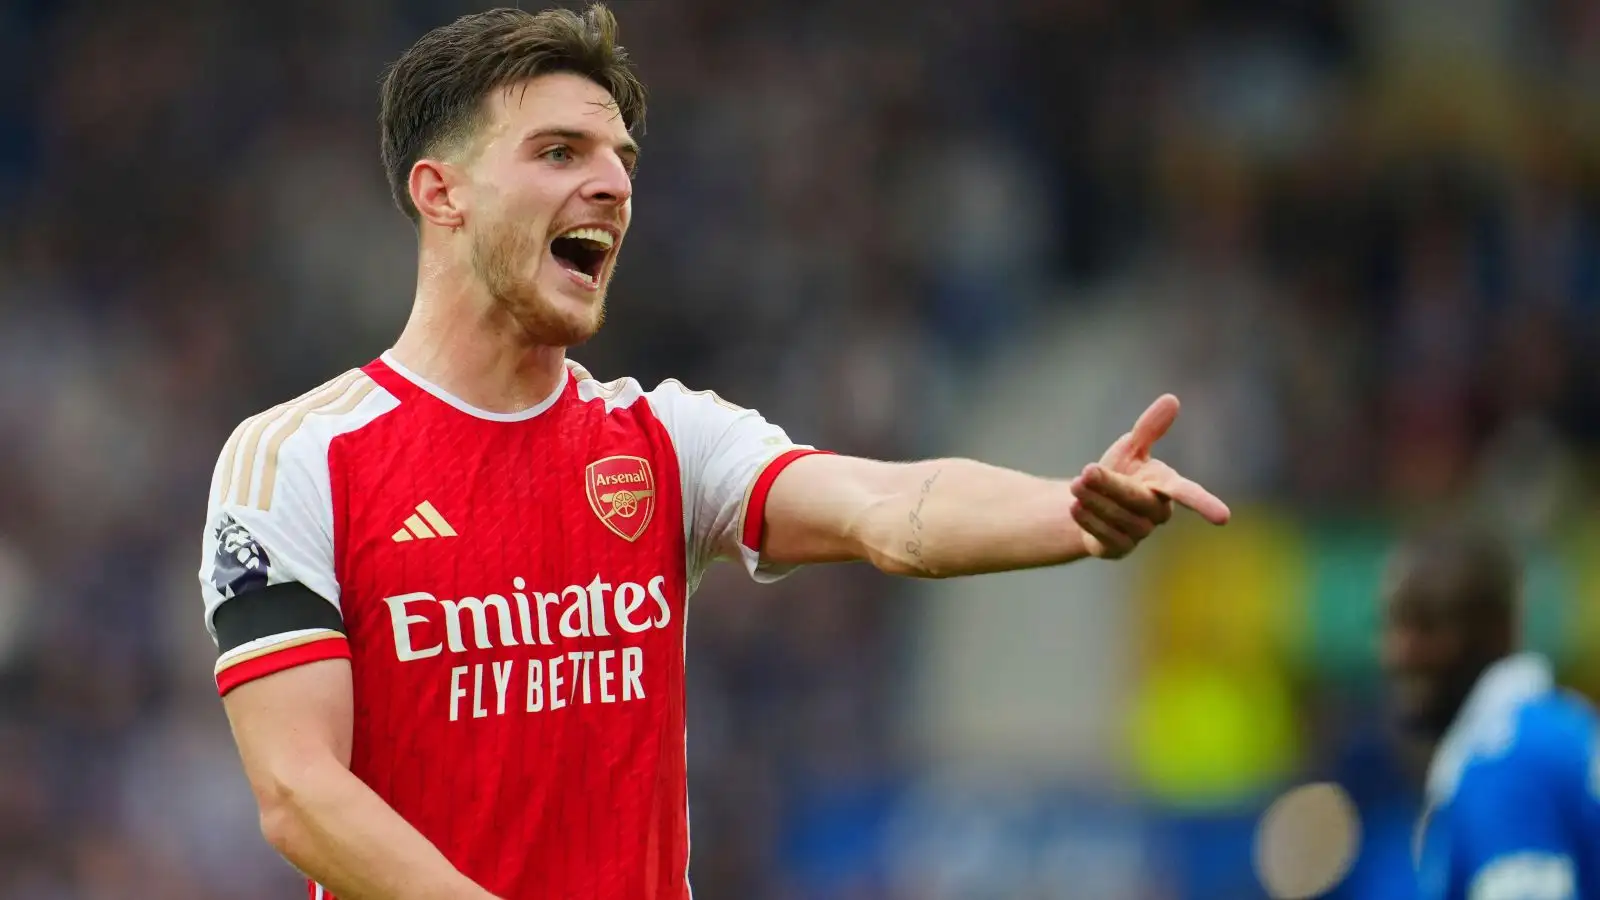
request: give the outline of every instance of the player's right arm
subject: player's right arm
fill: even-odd
[[[456,870],[443,855],[349,770],[352,715],[351,669],[348,660],[330,659],[285,669],[234,688],[223,700],[245,768],[259,805],[262,831],[269,843],[292,864],[343,900],[406,898],[489,898],[493,897]]]
[[[200,573],[208,629],[218,644],[217,682],[248,779],[257,798],[263,835],[289,862],[341,900],[444,900],[493,900],[493,896],[455,869],[439,850],[350,771],[353,707],[351,668],[334,568],[332,499],[324,443],[298,425],[306,418],[291,404],[242,424],[224,449],[212,481]],[[359,380],[345,378],[342,389],[360,402]]]

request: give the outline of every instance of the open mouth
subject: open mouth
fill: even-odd
[[[550,247],[553,259],[581,285],[591,290],[598,289],[605,267],[605,263],[615,244],[615,236],[608,230],[596,227],[578,227],[563,233],[551,242]]]

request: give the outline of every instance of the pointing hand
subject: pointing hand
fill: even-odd
[[[1168,465],[1151,457],[1151,449],[1176,420],[1181,405],[1175,396],[1167,394],[1157,399],[1140,417],[1133,428],[1110,446],[1098,463],[1088,465],[1069,485],[1074,498],[1071,515],[1083,531],[1085,546],[1091,555],[1115,560],[1128,554],[1158,526],[1171,518],[1173,502],[1188,507],[1213,524],[1224,525],[1232,514],[1225,503],[1195,482],[1180,475]]]

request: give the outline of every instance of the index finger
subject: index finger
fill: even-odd
[[[1169,468],[1162,467],[1166,469],[1146,483],[1151,489],[1192,510],[1214,525],[1225,525],[1232,516],[1228,505],[1197,483],[1178,474]]]
[[[1134,437],[1132,432],[1127,432],[1122,435],[1104,452],[1100,461],[1101,465],[1114,471],[1119,471],[1134,459],[1130,449]]]
[[[1135,458],[1143,458],[1148,456],[1153,446],[1165,435],[1177,418],[1180,410],[1180,402],[1176,396],[1169,393],[1157,398],[1140,416],[1130,433],[1131,438],[1126,449]]]

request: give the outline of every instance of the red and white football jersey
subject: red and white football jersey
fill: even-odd
[[[213,478],[200,574],[208,627],[222,652],[215,671],[220,692],[288,667],[342,656],[352,661],[355,714],[351,769],[471,879],[506,898],[686,898],[689,845],[686,792],[684,650],[686,599],[714,558],[738,558],[758,582],[785,574],[759,559],[764,499],[774,478],[790,461],[812,452],[755,413],[668,380],[650,392],[629,378],[602,385],[570,361],[561,388],[536,407],[514,415],[479,411],[384,357],[242,423],[224,447]]]

